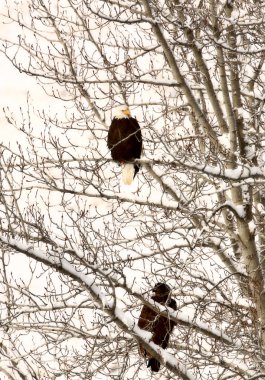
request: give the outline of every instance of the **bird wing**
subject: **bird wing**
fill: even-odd
[[[152,331],[153,329],[154,322],[157,314],[155,311],[148,307],[149,306],[144,305],[141,312],[138,322],[138,326],[142,329],[149,331]]]
[[[137,152],[134,152],[137,154],[135,154],[137,158],[140,158],[142,150],[142,135],[139,123],[138,122],[135,118],[130,118],[130,122],[133,127],[132,130],[133,128],[135,132],[134,137],[137,142],[138,142],[137,147]]]
[[[175,325],[175,323],[168,317],[157,314],[157,315],[154,322],[153,323],[153,334],[152,341],[156,344],[160,346],[164,349],[168,346],[170,335]],[[170,301],[167,306],[171,307],[172,309],[176,310],[177,307],[176,302],[174,299],[170,299]]]
[[[140,316],[138,322],[138,326],[142,329],[152,332],[153,331],[153,327],[156,316],[156,312],[149,308],[148,306],[144,305],[141,311]],[[139,348],[140,354],[144,357],[149,356],[144,347],[139,344]]]
[[[117,121],[117,119],[113,119],[108,132],[107,145],[109,149],[111,149],[117,144],[118,144],[121,139],[121,134],[119,126],[119,124]]]

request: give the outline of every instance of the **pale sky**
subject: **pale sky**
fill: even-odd
[[[43,91],[34,78],[30,77],[25,74],[21,73],[13,67],[12,63],[6,58],[2,52],[0,52],[0,61],[1,65],[0,80],[0,142],[6,142],[17,140],[19,139],[19,134],[6,119],[3,112],[3,108],[9,107],[10,111],[15,114],[19,114],[20,107],[25,110],[28,93],[31,98],[31,103],[33,103],[37,106],[43,105],[43,98],[46,102],[50,101],[44,95]],[[3,16],[6,12],[5,0],[0,0],[0,39],[14,40],[17,36],[17,32],[14,24],[7,23],[7,19]],[[13,2],[14,1],[9,1],[11,7]],[[2,41],[0,45],[2,49]]]

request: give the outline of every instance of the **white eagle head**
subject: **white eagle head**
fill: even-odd
[[[131,117],[130,111],[127,105],[122,105],[117,107],[116,107],[113,112],[113,116],[117,119],[127,118]]]

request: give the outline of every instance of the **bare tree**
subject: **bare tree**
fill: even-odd
[[[17,40],[3,40],[1,51],[19,71],[35,77],[54,102],[50,109],[35,110],[30,99],[20,118],[5,107],[6,120],[16,127],[25,140],[16,149],[1,145],[0,239],[1,245],[1,310],[0,371],[6,379],[145,379],[151,375],[138,351],[138,343],[162,363],[159,379],[261,379],[265,377],[264,358],[265,353],[264,230],[264,36],[264,3],[259,1],[217,0],[142,0],[136,1],[104,0],[31,0],[26,8],[7,8],[6,20],[19,30]],[[132,187],[120,186],[120,168],[111,159],[105,142],[114,106],[127,103],[141,125],[144,143],[144,154],[140,161],[142,168]],[[150,339],[150,334],[136,326],[142,303],[173,319],[176,324],[167,350],[157,347]],[[148,291],[158,282],[169,284],[177,304],[177,312],[152,301]]]

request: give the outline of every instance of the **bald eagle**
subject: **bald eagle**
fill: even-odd
[[[152,341],[164,349],[167,348],[170,336],[171,333],[175,324],[170,318],[163,316],[156,312],[152,309],[145,305],[144,305],[141,312],[138,322],[138,326],[142,329],[152,332]],[[176,301],[170,297],[170,287],[163,283],[157,283],[153,289],[154,294],[151,298],[155,301],[159,303],[170,307],[176,311]],[[140,344],[140,351],[141,355],[147,359],[147,367],[150,367],[153,372],[158,372],[160,368],[160,362],[155,358],[153,358]]]
[[[127,185],[131,184],[137,172],[139,171],[140,165],[132,162],[136,159],[140,159],[142,148],[142,137],[140,127],[136,119],[132,117],[127,106],[126,105],[115,108],[114,117],[109,128],[107,144],[109,149],[111,150],[111,155],[114,161],[117,161],[122,167],[122,182]]]

